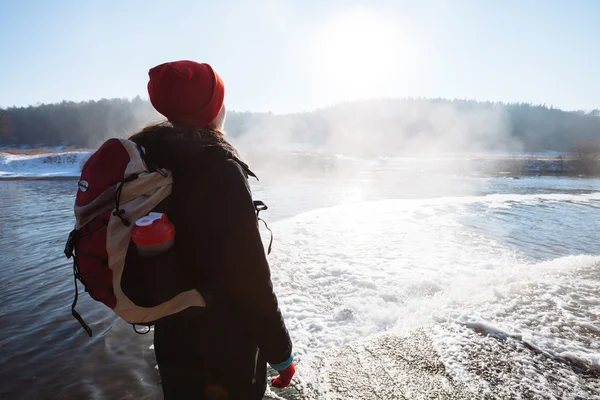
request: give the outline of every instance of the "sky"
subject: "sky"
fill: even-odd
[[[302,112],[356,99],[391,97],[453,98],[541,104],[572,110],[600,108],[600,1],[592,0],[502,0],[426,0],[420,1],[384,0],[359,1],[343,0],[212,0],[133,1],[0,0],[0,107],[23,106],[54,102],[115,98],[147,97],[148,69],[166,61],[188,59],[210,63],[225,81],[227,108],[241,111]]]

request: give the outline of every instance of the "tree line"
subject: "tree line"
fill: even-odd
[[[305,113],[281,114],[227,111],[226,129],[234,141],[242,141],[251,146],[283,145],[287,143],[308,143],[323,149],[346,154],[379,155],[436,151],[480,150],[485,151],[505,150],[570,152],[577,148],[581,152],[600,144],[600,110],[569,112],[542,105],[455,100],[410,98],[368,100],[345,103]],[[102,99],[97,101],[69,102],[0,109],[0,146],[24,146],[35,147],[50,146],[95,147],[107,138],[131,134],[148,124],[162,119],[148,101],[139,97],[132,99]]]

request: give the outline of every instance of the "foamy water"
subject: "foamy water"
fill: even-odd
[[[600,370],[600,344],[593,335],[600,332],[600,272],[593,276],[600,266],[600,256],[569,256],[540,262],[502,243],[499,237],[493,238],[466,226],[462,221],[468,213],[492,213],[497,209],[530,206],[542,207],[567,202],[574,207],[592,207],[600,205],[600,193],[585,194],[505,195],[441,198],[426,200],[393,200],[359,203],[313,211],[279,223],[275,228],[281,238],[273,256],[274,281],[299,353],[337,346],[383,331],[407,330],[440,321],[452,321],[489,332],[518,337],[535,347],[552,355],[573,359]]]

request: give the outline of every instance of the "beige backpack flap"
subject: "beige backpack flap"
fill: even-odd
[[[111,215],[109,222],[107,236],[107,249],[109,261],[109,267],[113,273],[113,279],[114,293],[117,299],[117,304],[114,311],[126,321],[130,323],[150,323],[168,315],[177,313],[191,306],[205,307],[206,303],[200,293],[196,290],[190,290],[179,294],[170,300],[154,307],[140,307],[134,304],[123,292],[120,284],[126,257],[135,221],[147,214],[171,193],[173,180],[170,171],[160,171],[167,175],[165,176],[157,172],[145,172],[146,168],[134,144],[125,146],[131,154],[131,161],[126,170],[126,175],[138,174],[138,178],[124,184],[121,190],[120,208],[124,212],[120,215],[132,224],[127,227],[118,216]]]

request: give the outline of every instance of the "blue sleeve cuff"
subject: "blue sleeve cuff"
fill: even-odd
[[[277,364],[270,364],[271,367],[276,370],[279,371],[283,370],[290,366],[294,360],[293,353],[292,353],[287,360],[281,363]]]

